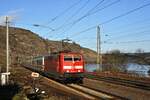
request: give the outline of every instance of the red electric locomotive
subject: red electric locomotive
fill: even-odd
[[[34,58],[33,63],[35,64],[36,62],[36,65],[42,65],[42,67],[39,67],[37,66],[36,69],[39,70],[43,71],[45,74],[55,79],[61,80],[65,82],[79,82],[81,83],[83,78],[84,68],[84,64],[83,57],[80,53],[68,52],[59,52],[57,53],[53,53],[49,55],[45,56],[42,56]]]

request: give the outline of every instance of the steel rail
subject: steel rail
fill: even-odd
[[[38,72],[43,78],[49,82],[50,86],[61,90],[66,92],[75,94],[76,95],[81,96],[88,99],[93,100],[100,100],[98,99],[103,100],[107,100],[105,99],[110,100],[115,100],[113,99],[117,100],[115,99],[120,100],[122,100],[122,98],[120,99],[121,98],[112,94],[105,93],[101,91],[86,87],[81,85],[73,84],[63,84],[52,79],[44,75],[43,72],[36,71],[35,69],[32,69],[30,65],[24,65],[22,66],[29,70]],[[124,100],[126,100],[125,98]]]
[[[106,77],[94,75],[87,74],[85,75],[87,78],[91,77],[91,79],[100,80],[98,81],[103,81],[114,84],[123,85],[124,86],[136,88],[144,90],[150,91],[150,85],[146,83],[137,81],[130,80],[126,79],[116,78],[110,77]]]

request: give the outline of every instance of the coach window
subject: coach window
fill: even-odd
[[[42,65],[42,60],[37,60],[37,65]]]

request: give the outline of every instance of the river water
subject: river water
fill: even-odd
[[[149,73],[148,72],[150,69],[150,65],[141,65],[134,63],[130,63],[126,64],[126,66],[127,72],[134,73],[138,74],[138,75],[146,77],[150,77]],[[97,68],[98,70],[97,64],[86,64],[85,66],[85,70],[88,72],[94,72]]]

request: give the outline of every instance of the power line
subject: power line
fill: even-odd
[[[121,31],[114,33],[116,32],[110,33],[105,32],[102,34],[107,34],[104,36],[110,36],[110,34],[115,34],[124,33],[128,33],[128,34],[120,34],[120,36],[114,37],[109,37],[111,38],[107,40],[109,40],[114,39],[115,37],[115,39],[119,37],[119,38],[124,37],[130,35],[132,35],[145,32],[149,32],[149,30],[147,31],[144,30],[144,31],[139,32],[139,29],[138,32],[135,33],[135,31],[132,32],[132,29],[129,34],[128,32],[130,30],[127,31]],[[80,39],[92,39],[97,38],[95,36],[93,37],[89,36],[91,37],[87,36],[89,37],[84,38],[86,37],[82,38]],[[145,27],[137,27],[141,30],[142,29],[143,30],[144,28],[148,29],[146,28],[150,26],[145,26],[147,27],[143,26]],[[76,37],[75,36],[75,38],[76,38]],[[78,39],[79,39],[79,38],[78,37]]]
[[[107,5],[106,5],[103,7],[93,12],[92,11],[92,10],[83,16],[72,22],[71,27],[72,29],[72,27],[83,19],[98,12],[111,6],[121,1],[119,0],[117,0],[113,2]],[[94,27],[95,29],[95,26]],[[92,28],[93,28],[93,27],[92,26]]]
[[[130,33],[116,37],[109,39],[105,40],[108,41],[113,39],[117,39],[123,37],[124,37],[124,38],[130,35],[130,36],[136,34],[141,34],[146,32],[150,32],[150,30],[143,30],[145,31],[138,32],[132,33],[134,32]]]
[[[75,21],[73,22],[73,26],[74,25],[78,22],[82,20],[84,18],[91,15],[96,13],[108,7],[112,6],[112,5],[117,3],[121,1],[119,0],[117,0],[113,2],[97,10],[93,12],[91,11],[89,12],[85,15],[81,17]]]
[[[49,21],[45,24],[50,24],[51,23],[62,16],[74,7],[79,4],[82,0],[80,0],[76,2],[63,11],[54,17]]]
[[[86,17],[95,9],[102,3],[105,1],[103,0],[101,0],[101,1],[97,3],[94,7],[89,10],[88,11],[86,14],[76,20],[73,21],[73,22],[66,24],[65,25],[58,28],[55,30],[58,30],[65,26],[74,24],[75,23],[78,21],[79,21],[84,18]]]
[[[146,7],[150,5],[150,3],[146,3],[148,4],[145,4],[141,6],[131,10],[118,16],[114,17],[113,18],[106,21],[102,23],[98,24],[99,25],[103,25],[113,21],[120,18],[128,15],[134,12]],[[90,30],[94,29],[97,25],[93,26],[86,29],[76,33],[75,34],[80,34]],[[77,36],[79,35],[76,35]],[[75,36],[75,35],[74,35],[74,36]]]
[[[111,19],[104,22],[98,25],[100,25],[105,24],[117,19],[121,17],[123,17],[130,14],[131,13],[132,13],[146,7],[150,5],[150,3],[146,4],[134,9],[122,14]]]
[[[147,22],[145,23],[150,22],[150,18],[142,20],[140,20],[136,21],[132,23],[124,24],[126,25],[120,25],[119,27],[115,27],[117,28],[117,32],[120,28],[124,27],[122,28],[132,27],[130,26],[135,26],[135,23],[137,26],[140,22],[140,24],[143,23]],[[112,32],[110,32],[110,31],[106,33],[108,34]],[[137,23],[138,23],[138,24],[137,25]],[[113,30],[114,32],[114,29]],[[122,30],[122,29],[121,28],[121,30]]]
[[[95,14],[91,12],[95,10],[93,9],[95,9],[101,4],[105,1],[103,0],[101,1],[93,8],[89,11],[83,16],[72,22],[72,24],[70,26],[69,30],[76,24],[82,20],[83,19],[93,14]],[[99,9],[99,11],[100,11],[100,10]],[[67,31],[68,31],[68,30],[67,29]]]
[[[102,44],[124,44],[135,43],[139,43],[150,42],[150,40],[138,40],[134,41],[130,40],[132,41],[120,41],[112,42],[108,42],[102,41]],[[82,42],[82,45],[86,45],[88,44],[84,42],[83,44]],[[95,47],[94,44],[93,47]],[[89,47],[89,44],[88,45]]]
[[[103,34],[107,34],[109,36],[115,34],[117,34],[117,37],[119,33],[122,37],[122,34],[124,37],[124,35],[127,35],[125,34],[122,33],[126,33],[130,32],[132,34],[127,34],[128,35],[136,34],[135,33],[135,29],[137,32],[137,28],[139,33],[139,30],[141,30],[149,28],[149,23],[148,26],[137,27],[135,28],[129,29],[125,31],[119,31],[111,33],[103,32]],[[114,38],[113,36],[112,38]],[[133,29],[134,29],[134,30],[133,31]],[[121,33],[121,34],[120,34],[120,33]]]
[[[108,40],[116,39],[117,41],[118,38],[125,37],[129,35],[131,36],[131,32],[130,34],[123,35],[118,37],[116,37],[109,39],[103,41],[103,43],[112,43],[112,42]],[[150,30],[144,30],[146,31],[137,32],[132,34],[132,35],[135,34],[141,34],[145,32],[150,32]],[[89,38],[85,38],[81,40],[85,40],[90,41],[91,39],[92,38],[87,39]],[[142,36],[143,36],[143,35],[142,34]],[[96,38],[96,37],[95,36],[95,38]],[[94,38],[93,37],[93,39],[94,39]],[[79,39],[79,41],[80,41],[80,40]],[[117,42],[116,41],[116,43],[117,43]],[[119,43],[119,42],[118,41],[118,43]]]
[[[92,11],[92,10],[83,16],[79,18],[73,22],[72,23],[71,28],[76,24],[81,21],[81,20],[85,18],[98,12],[111,6],[121,1],[119,0],[117,0],[113,2],[97,10],[93,12]],[[102,3],[102,2],[101,1],[101,3]]]
[[[150,40],[138,40],[134,41],[122,41],[110,42],[105,42],[105,41],[102,43],[111,44],[122,44],[135,43],[146,42],[150,42]]]
[[[88,11],[85,15],[82,16],[85,16],[93,10],[103,2],[105,0],[101,0],[101,1],[97,3],[94,7],[89,10]],[[73,24],[74,22],[78,20],[79,19],[76,20],[72,22],[61,26],[55,29],[56,30],[54,31],[59,30],[65,26]]]
[[[121,1],[119,0],[117,0],[108,4],[109,5],[106,5],[103,7],[93,12],[93,10],[95,10],[98,6],[99,5],[105,1],[103,0],[99,2],[97,3],[99,4],[97,4],[92,8],[84,15],[76,20],[73,21],[73,22],[66,24],[65,25],[60,27],[56,29],[55,28],[55,32],[57,30],[59,30],[64,27],[68,25],[70,25],[70,27],[67,31],[72,28],[72,27],[83,19],[93,14],[97,13],[97,12],[109,7]],[[66,32],[65,30],[63,33]],[[95,29],[95,26],[94,27]],[[92,26],[92,28],[93,28],[93,27]],[[85,31],[86,31],[86,30],[85,29]]]
[[[96,10],[96,11],[90,13],[90,15],[94,14],[102,10],[115,4],[121,1],[119,0],[115,0],[117,1],[112,2],[107,5],[105,5],[105,6],[101,8]]]
[[[111,45],[111,44],[131,44],[131,43],[145,43],[145,42],[150,42],[149,38],[148,40],[130,40],[130,41],[116,41],[116,42],[113,41],[112,43],[111,41],[103,41],[101,42],[102,44],[110,44]],[[92,43],[93,44],[93,42],[91,42],[91,39],[87,40],[89,42],[88,45],[89,46],[89,43]],[[82,42],[82,45],[84,43],[84,44],[87,44],[87,42]],[[145,31],[145,32],[150,32],[150,31]],[[142,32],[139,32],[139,33],[142,33]],[[137,34],[136,32],[135,34]],[[116,38],[115,40],[117,40]],[[144,32],[144,31],[143,31]],[[149,35],[149,34],[148,34]],[[143,36],[143,35],[142,35]],[[81,39],[80,40],[81,40]],[[82,40],[83,40],[83,39]],[[78,41],[79,42],[79,41]],[[90,41],[90,42],[89,41]],[[95,41],[94,41],[95,42]]]
[[[149,22],[147,26],[143,25],[145,26],[141,25],[143,26],[139,27],[140,26],[134,27],[134,29],[135,30],[137,31],[135,34],[135,31],[133,32],[131,32],[133,29],[133,27],[132,29],[128,29],[125,31],[118,31],[118,30],[117,28],[117,32],[112,32],[114,33],[108,32],[110,33],[106,32],[102,33],[104,34],[108,34],[106,35],[110,36],[110,34],[118,34],[121,33],[120,36],[121,35],[120,37],[119,35],[119,38],[124,37],[130,35],[137,34],[145,32],[145,30],[141,32],[139,32],[139,30],[142,30],[146,28],[147,29],[148,26],[149,28]],[[134,26],[132,24],[140,25],[139,24],[138,22],[142,23],[141,22],[143,23],[143,21],[148,22],[150,21],[149,19],[145,19],[143,20],[137,21],[133,23],[127,24],[132,26],[129,27]],[[84,35],[84,38],[82,38],[79,40],[83,39],[81,40],[86,39],[87,40],[88,39],[89,41],[89,38],[92,39],[97,38],[95,37],[91,37],[93,38],[89,37],[85,37]],[[130,33],[131,34],[123,34],[123,36],[122,33],[127,33],[128,33],[129,30],[131,30]],[[111,37],[111,39],[107,39],[110,40],[116,38],[116,37]],[[117,35],[117,39],[118,37]],[[125,28],[126,28],[126,27],[125,26]],[[120,29],[120,28],[119,27],[119,29]],[[138,28],[138,31],[137,30]],[[148,32],[149,32],[150,31],[148,31]],[[75,36],[75,38],[76,38],[76,37]],[[79,38],[78,37],[78,39],[79,39]],[[146,32],[147,32],[147,31],[146,31]],[[106,40],[106,41],[107,41],[107,40]]]
[[[70,21],[73,17],[79,13],[85,6],[86,8],[86,6],[89,2],[91,0],[87,0],[84,4],[85,5],[83,5],[78,9],[77,10],[77,11],[70,16],[65,22],[66,23],[64,23],[58,28],[56,29],[59,29],[63,27],[63,26],[67,24],[67,21]],[[68,19],[69,19],[70,20],[68,20]]]
[[[74,24],[86,17],[90,15],[91,12],[95,9],[106,0],[100,0],[102,1],[98,2],[98,4],[97,4],[84,15],[73,22],[73,24]]]

